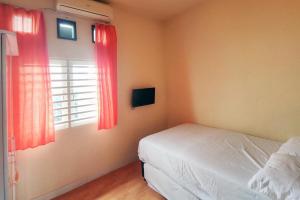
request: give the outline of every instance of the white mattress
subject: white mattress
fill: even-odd
[[[277,151],[281,143],[225,130],[206,127],[194,124],[184,124],[146,137],[141,140],[139,144],[139,158],[144,162],[149,164],[164,174],[193,195],[204,200],[206,199],[227,200],[241,199],[245,200],[262,199],[268,199],[252,191],[247,188],[247,183],[250,179],[259,169],[263,167],[270,156],[273,152]]]
[[[194,195],[188,191],[183,188],[183,187],[179,185],[173,180],[168,177],[163,173],[159,170],[149,164],[145,163],[144,165],[145,179],[146,179],[149,186],[150,187],[162,195],[169,200],[198,200],[198,198]]]

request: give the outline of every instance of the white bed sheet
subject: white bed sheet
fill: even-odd
[[[279,149],[281,143],[273,141],[246,135],[226,130],[211,128],[194,124],[184,124],[173,128],[148,136],[142,139],[139,144],[139,158],[144,162],[149,164],[163,173],[183,188],[199,198],[204,199],[228,200],[241,199],[245,200],[262,199],[269,199],[254,192],[247,188],[247,183],[257,171],[265,165],[271,154]]]

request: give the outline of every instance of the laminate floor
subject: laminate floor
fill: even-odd
[[[98,179],[84,185],[57,198],[54,200],[141,200],[164,200],[164,198],[149,187],[141,175],[140,162],[135,162],[115,171],[108,174]]]

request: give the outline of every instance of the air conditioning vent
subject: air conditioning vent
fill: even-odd
[[[57,0],[57,2],[56,7],[58,11],[66,12],[69,13],[82,16],[89,18],[103,21],[107,22],[111,22],[113,19],[113,11],[112,7],[107,4],[106,4],[91,0],[84,0],[86,1],[78,0]]]

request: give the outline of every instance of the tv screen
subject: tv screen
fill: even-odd
[[[156,103],[155,102],[155,88],[142,88],[140,89],[133,89],[132,94],[132,107],[136,107],[148,105]]]

